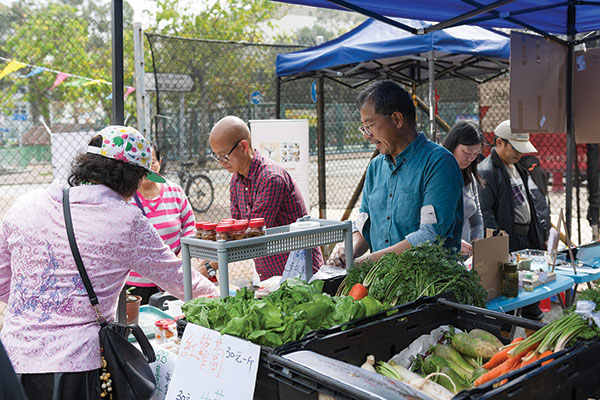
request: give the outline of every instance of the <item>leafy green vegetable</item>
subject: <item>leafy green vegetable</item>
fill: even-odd
[[[437,244],[427,242],[409,249],[400,254],[387,254],[376,262],[366,262],[350,270],[339,290],[337,295],[346,295],[351,287],[357,283],[361,283],[369,289],[369,296],[387,305],[403,304],[413,301],[423,296],[433,296],[446,291],[453,291],[458,301],[465,304],[469,304],[481,307],[485,305],[487,294],[484,288],[480,284],[476,272],[467,271],[460,261],[459,255],[444,247],[440,240]]]
[[[330,327],[382,311],[384,307],[380,302],[367,296],[358,302],[349,297],[332,297],[322,292],[324,282],[318,280],[308,284],[298,279],[287,279],[278,290],[261,299],[255,299],[253,291],[246,288],[239,289],[235,296],[219,299],[196,298],[185,303],[182,307],[188,321],[223,333],[245,338],[261,345],[276,347],[288,342],[298,340],[311,331]]]
[[[594,312],[600,312],[600,289],[596,286],[585,290],[578,294],[577,300],[582,300],[593,301],[596,305]],[[595,338],[600,337],[600,329],[594,322],[584,328],[576,337],[576,339],[590,340]],[[575,304],[567,310],[567,313],[573,313],[577,305]]]

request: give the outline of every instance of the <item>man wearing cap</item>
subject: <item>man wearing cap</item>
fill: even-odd
[[[542,230],[535,211],[533,199],[528,188],[528,177],[527,172],[518,162],[522,154],[538,152],[529,140],[529,134],[512,133],[509,119],[496,126],[494,141],[495,146],[488,157],[479,164],[478,170],[481,176],[485,181],[485,187],[480,187],[480,203],[485,229],[503,230],[509,234],[509,247],[511,252],[528,248],[533,249],[544,249],[544,244]]]

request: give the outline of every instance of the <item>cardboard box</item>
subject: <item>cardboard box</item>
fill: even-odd
[[[510,77],[510,112],[511,128],[513,132],[524,133],[559,133],[566,132],[566,76],[567,48],[553,41],[542,37],[512,31],[511,36]]]
[[[600,114],[598,111],[598,105],[600,101],[600,48],[595,48],[585,51],[577,51],[574,55],[574,64],[573,68],[574,78],[573,94],[574,96],[574,122],[575,138],[577,143],[600,143],[600,135],[598,131],[600,124]]]
[[[509,259],[509,236],[502,230],[498,236],[492,236],[492,230],[488,229],[486,233],[486,238],[473,241],[473,268],[478,274],[480,278],[481,284],[488,292],[488,301],[502,295],[502,267]]]

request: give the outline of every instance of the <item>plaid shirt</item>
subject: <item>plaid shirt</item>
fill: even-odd
[[[255,154],[252,160],[247,178],[237,173],[232,176],[230,188],[230,196],[231,202],[230,206],[232,218],[239,219],[264,218],[266,227],[273,227],[291,224],[301,217],[308,214],[303,198],[298,187],[292,178],[283,167],[271,160],[263,157],[255,149]],[[289,253],[284,253],[255,259],[255,267],[260,279],[264,280],[276,275],[282,275]],[[316,272],[323,263],[322,252],[316,247],[313,251],[313,271]]]

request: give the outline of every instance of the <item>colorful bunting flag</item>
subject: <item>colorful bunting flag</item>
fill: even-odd
[[[27,67],[33,68],[30,72],[24,75],[20,75],[19,78],[28,78],[46,71],[52,72],[57,74],[56,78],[52,86],[49,90],[53,90],[62,83],[69,77],[78,78],[75,80],[70,81],[64,84],[70,87],[81,87],[99,84],[104,84],[111,85],[111,83],[103,79],[93,79],[54,70],[45,67],[32,65],[0,57],[0,60],[9,61],[7,65],[0,73],[0,79],[22,68]],[[127,86],[124,95],[124,99],[126,99],[128,95],[135,91],[135,87]],[[112,93],[105,97],[105,99],[110,100],[113,98]]]
[[[36,67],[26,75],[21,75],[20,78],[28,78],[38,74],[45,71],[47,69],[44,67],[37,66],[39,67]]]
[[[49,90],[51,91],[59,85],[66,79],[71,76],[70,74],[63,72],[59,72],[52,86]]]
[[[102,79],[96,79],[88,81],[82,86],[86,86],[98,84],[110,84],[110,83]]]
[[[26,64],[16,61],[11,61],[0,73],[0,80],[11,73],[16,71],[26,66]]]
[[[88,79],[84,78],[78,78],[80,79],[73,80],[69,82],[65,83],[65,86],[74,87],[78,87],[85,86],[85,83],[88,82]]]
[[[124,99],[126,99],[128,95],[134,91],[135,91],[135,88],[130,86],[127,86],[126,89],[126,91],[124,95]]]

